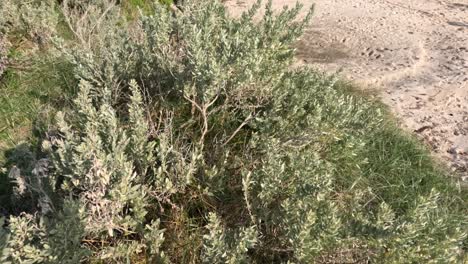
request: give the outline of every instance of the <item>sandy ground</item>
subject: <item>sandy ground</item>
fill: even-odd
[[[312,24],[298,44],[297,60],[299,64],[308,64],[331,73],[341,70],[341,75],[356,82],[364,87],[375,90],[382,99],[402,121],[402,125],[417,134],[431,146],[436,156],[445,160],[453,170],[459,172],[462,180],[468,181],[468,0],[298,0],[308,7],[315,3],[315,13]],[[243,10],[251,5],[255,0],[227,0],[226,4],[232,15],[236,16]],[[294,5],[296,0],[273,0],[273,7],[279,10],[285,5]]]

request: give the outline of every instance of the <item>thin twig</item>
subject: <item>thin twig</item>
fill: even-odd
[[[194,105],[200,112],[202,116],[203,122],[203,124],[202,135],[201,135],[199,143],[202,144],[206,135],[208,131],[208,117],[207,112],[208,108],[214,104],[217,100],[219,96],[219,92],[218,92],[212,101],[209,102],[209,103],[202,106],[201,106],[193,100],[188,97],[189,96],[184,95],[184,98],[190,102],[191,102],[193,107]]]
[[[250,114],[249,115],[243,122],[233,133],[228,139],[222,146],[224,146],[229,143],[242,128],[244,126],[254,117],[252,116],[254,115]]]

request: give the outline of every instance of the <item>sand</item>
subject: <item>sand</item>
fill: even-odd
[[[313,67],[332,73],[339,71],[341,75],[368,89],[372,89],[390,108],[401,121],[403,127],[416,134],[431,147],[435,156],[445,161],[459,178],[468,182],[468,0],[299,0],[306,8],[315,3],[315,13],[311,25],[297,45],[297,64],[309,64]],[[226,4],[232,16],[237,16],[256,0],[227,0]],[[290,0],[273,0],[274,9],[280,10],[284,5],[293,6],[296,1]]]

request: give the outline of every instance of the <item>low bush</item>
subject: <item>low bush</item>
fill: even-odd
[[[9,176],[14,184],[16,202],[28,201],[28,207],[19,214],[6,219],[0,232],[1,261],[15,263],[325,263],[455,263],[463,261],[466,244],[466,221],[457,189],[434,167],[424,151],[396,132],[378,104],[349,92],[337,79],[305,68],[290,70],[294,52],[291,45],[300,35],[310,19],[311,12],[302,20],[296,20],[301,5],[274,14],[269,1],[262,16],[253,21],[262,3],[257,3],[239,18],[229,18],[222,4],[216,1],[189,1],[178,11],[156,4],[151,15],[140,14],[134,21],[126,21],[119,6],[107,1],[92,1],[78,9],[64,3],[62,11],[74,36],[72,43],[57,39],[58,53],[70,63],[79,82],[79,91],[72,106],[58,114],[55,128],[49,130],[38,151],[25,150],[24,159],[10,170]]]
[[[8,33],[14,35],[17,39],[25,38],[30,40],[39,45],[43,45],[49,41],[51,36],[55,33],[58,17],[55,11],[56,4],[54,0],[36,0],[26,1],[4,0],[0,4],[0,33],[3,35]]]

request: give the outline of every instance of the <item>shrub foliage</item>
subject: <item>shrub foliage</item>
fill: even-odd
[[[56,25],[58,21],[58,14],[54,11],[55,5],[55,0],[31,0],[27,1],[5,0],[0,1],[0,34],[14,33],[18,39],[19,38],[23,37],[32,41],[40,45],[45,44],[51,36],[55,33]]]
[[[336,79],[305,69],[290,70],[294,51],[291,45],[300,35],[310,18],[311,12],[302,20],[296,19],[301,5],[274,13],[270,1],[259,19],[260,1],[238,18],[230,18],[220,2],[187,0],[178,11],[156,3],[150,15],[140,14],[135,20],[126,21],[119,6],[107,1],[63,1],[60,9],[73,36],[72,43],[55,38],[57,53],[71,63],[79,83],[79,91],[71,109],[58,113],[55,130],[50,130],[38,153],[31,153],[27,163],[12,168],[10,176],[16,187],[16,200],[28,199],[33,205],[21,214],[4,219],[0,233],[1,263],[170,263],[298,263],[335,262],[436,263],[461,261],[466,240],[464,218],[447,211],[447,198],[436,189],[421,192],[403,208],[382,194],[383,190],[366,183],[370,138],[384,128],[382,111],[374,103],[342,90]]]

